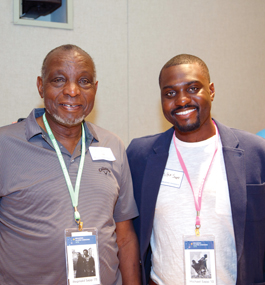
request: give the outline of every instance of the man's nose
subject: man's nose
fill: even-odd
[[[75,82],[69,82],[65,85],[64,90],[64,94],[73,97],[80,95],[80,89],[77,83]]]
[[[190,94],[188,94],[185,90],[181,90],[178,92],[178,96],[176,96],[176,98],[175,102],[176,106],[184,106],[190,102],[191,101]]]

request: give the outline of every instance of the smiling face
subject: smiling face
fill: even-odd
[[[57,125],[62,125],[68,127],[79,125],[83,120],[91,111],[93,107],[97,88],[97,82],[94,82],[94,70],[92,61],[85,53],[75,50],[66,51],[56,50],[47,58],[46,65],[46,70],[43,78],[38,76],[37,85],[40,96],[44,99],[44,103],[46,111],[47,120],[51,123]]]
[[[214,98],[215,92],[213,83],[209,83],[208,79],[202,71],[200,65],[196,63],[191,64],[181,64],[162,69],[160,83],[162,107],[165,118],[174,125],[176,136],[183,141],[197,141],[207,139],[215,134],[215,129],[211,117],[211,103]]]

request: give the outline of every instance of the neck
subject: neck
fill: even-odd
[[[82,133],[81,123],[77,125],[73,126],[65,126],[58,123],[51,119],[49,114],[46,111],[46,118],[52,131],[55,138],[58,141],[72,154],[73,154],[75,148],[81,137]],[[47,131],[44,124],[42,116],[36,119],[38,124],[47,132]]]
[[[205,124],[199,128],[193,131],[189,132],[180,132],[175,126],[175,134],[178,139],[185,142],[196,142],[203,141],[208,139],[216,134],[216,131],[215,126],[212,120],[209,123]]]

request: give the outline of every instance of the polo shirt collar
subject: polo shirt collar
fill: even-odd
[[[26,121],[26,138],[28,141],[33,137],[37,135],[42,134],[42,130],[40,126],[38,124],[36,120],[36,119],[44,114],[45,110],[44,108],[36,108],[35,110],[34,108],[25,121]],[[85,134],[85,138],[87,147],[90,145],[93,140],[94,139],[98,141],[98,137],[95,131],[92,126],[89,122],[87,122],[84,124]]]
[[[33,137],[39,134],[42,134],[42,131],[36,120],[36,119],[44,114],[45,110],[44,108],[36,108],[38,109],[33,109],[29,115],[26,119],[26,138],[28,141]]]

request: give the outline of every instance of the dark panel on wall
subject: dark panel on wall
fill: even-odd
[[[62,0],[22,0],[22,14],[23,14],[21,18],[31,18],[35,19],[39,17],[40,16],[45,16],[51,13],[57,9],[62,6]]]

